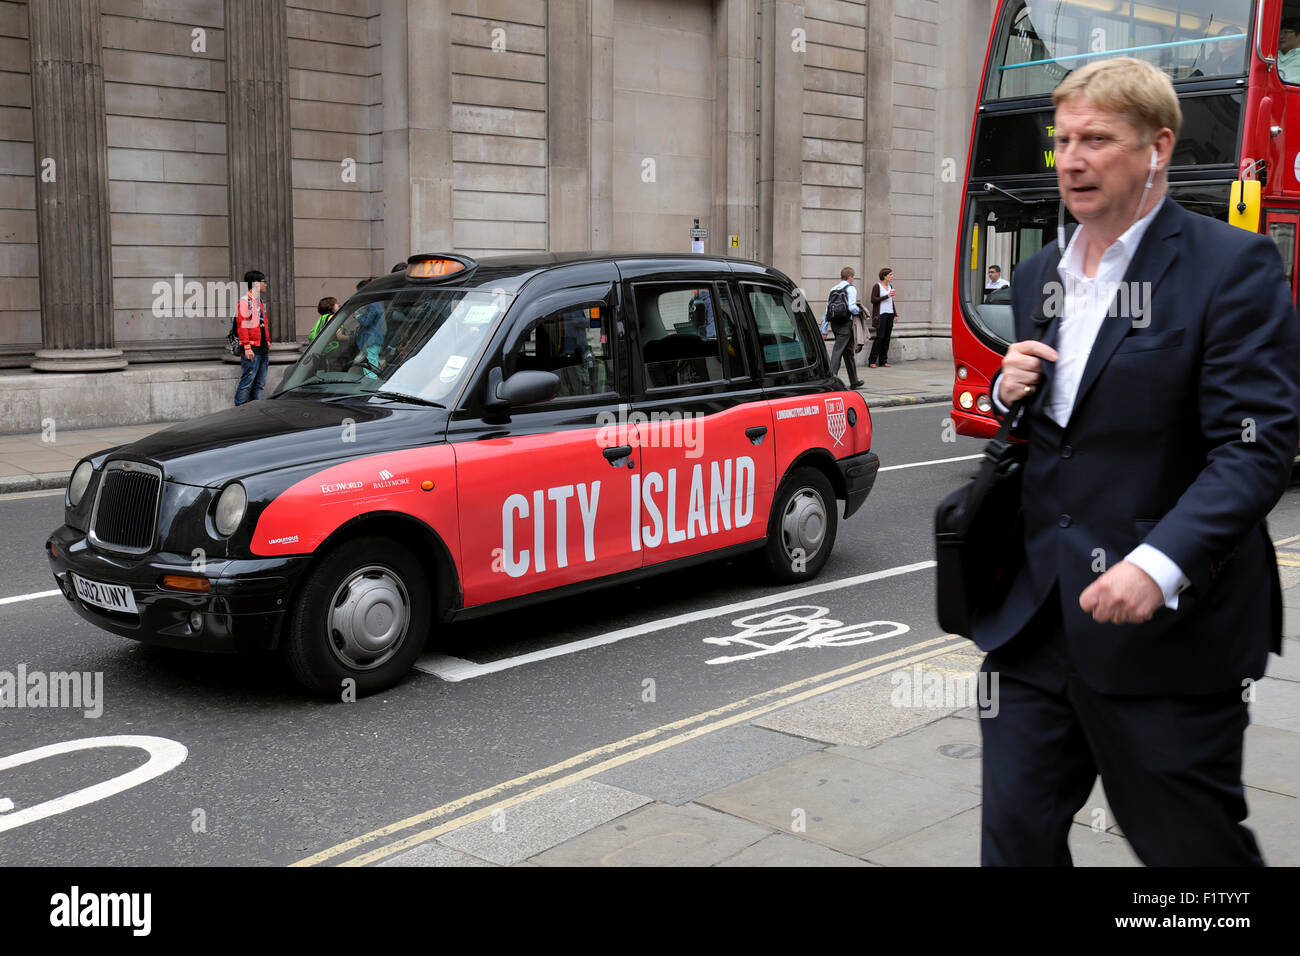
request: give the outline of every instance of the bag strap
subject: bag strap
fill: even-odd
[[[996,435],[986,444],[978,472],[966,500],[968,506],[963,510],[957,531],[964,537],[978,512],[978,508],[1000,471],[1007,468],[1009,460],[1006,454],[1012,444],[1009,434],[1026,402],[1026,398],[1021,398],[1012,403]],[[1043,338],[1051,322],[1034,322],[1032,340],[1038,341]],[[1049,267],[1052,272],[1056,272],[1061,258],[1061,251],[1058,245]]]

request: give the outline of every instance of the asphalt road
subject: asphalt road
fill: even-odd
[[[288,864],[372,830],[611,742],[942,634],[933,613],[933,570],[907,566],[931,560],[931,511],[939,498],[974,472],[973,460],[940,461],[978,454],[982,442],[950,435],[944,405],[883,409],[873,414],[875,448],[885,466],[863,510],[841,525],[835,551],[815,585],[831,587],[788,599],[747,560],[724,562],[438,630],[422,667],[396,688],[354,703],[328,703],[308,697],[293,684],[274,655],[218,657],[150,648],[108,634],[77,618],[58,595],[0,604],[0,671],[102,672],[102,715],[93,718],[73,709],[0,709],[0,758],[62,742],[115,735],[150,735],[183,744],[186,759],[153,779],[31,823],[5,828],[14,814],[136,769],[146,762],[142,750],[98,747],[0,769],[0,865]],[[52,589],[42,547],[46,533],[62,522],[62,493],[0,499],[0,599]],[[839,639],[815,647],[806,639],[783,651],[756,654],[790,635],[762,634],[761,618],[777,610],[842,621]],[[1300,529],[1300,491],[1290,491],[1275,515],[1279,527]]]

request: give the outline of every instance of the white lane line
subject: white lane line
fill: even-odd
[[[882,467],[877,470],[881,472],[948,463],[975,460],[983,457],[983,454],[972,455],[927,461],[888,466]]]
[[[927,569],[935,566],[935,561],[929,560],[786,591],[742,602],[700,610],[637,625],[582,640],[483,664],[432,652],[422,655],[415,665],[415,669],[450,682],[457,682],[618,642],[626,639],[726,615]]]
[[[39,599],[61,594],[59,589],[50,590],[14,596],[0,599],[0,605],[3,605],[20,602]]]
[[[65,493],[65,489],[60,488],[51,490],[37,490],[25,492],[17,492],[0,495],[0,501],[4,501],[55,496],[63,496]]]

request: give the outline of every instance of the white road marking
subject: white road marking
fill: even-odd
[[[829,608],[815,605],[792,605],[744,616],[730,622],[741,631],[730,636],[702,638],[704,643],[725,647],[740,645],[758,649],[747,653],[713,658],[704,662],[709,665],[740,661],[799,648],[842,647],[874,642],[907,633],[911,627],[897,622],[875,621],[846,626],[839,620],[828,617]],[[774,643],[766,644],[755,638],[776,639]],[[885,629],[877,634],[877,627]]]
[[[888,466],[878,468],[879,472],[949,463],[975,460],[983,457],[983,453],[965,456],[919,462]]]
[[[0,605],[15,603],[26,601],[39,599],[61,594],[59,589],[36,592],[0,599]]]
[[[0,759],[0,772],[70,752],[111,747],[139,748],[149,753],[149,760],[135,769],[105,781],[15,812],[4,812],[0,817],[0,833],[104,799],[144,783],[173,769],[187,758],[188,750],[183,744],[166,738],[137,735],[116,735],[73,740],[32,749]],[[4,797],[4,802],[12,806],[12,801]]]
[[[500,660],[482,664],[432,652],[422,655],[415,665],[416,669],[450,682],[457,682],[618,642],[630,638],[744,611],[927,569],[935,566],[935,562],[930,560],[794,589],[746,601],[691,612],[668,618],[643,623],[586,639]]]

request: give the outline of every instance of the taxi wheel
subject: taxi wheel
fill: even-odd
[[[837,530],[836,496],[829,480],[817,469],[804,467],[795,470],[783,481],[774,502],[769,522],[767,542],[764,552],[768,566],[776,577],[784,582],[808,581],[821,571],[833,547]]]
[[[300,683],[319,695],[342,700],[349,687],[344,681],[353,680],[357,697],[392,687],[409,671],[425,644],[431,620],[430,588],[424,569],[408,548],[394,541],[380,538],[367,538],[346,543],[332,551],[312,570],[296,598],[286,629],[282,649],[291,672]]]

